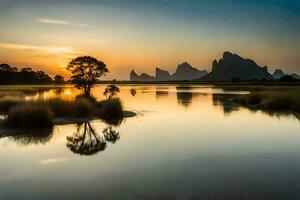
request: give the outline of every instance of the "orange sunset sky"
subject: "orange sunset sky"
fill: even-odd
[[[105,62],[110,72],[105,79],[128,79],[130,70],[134,68],[137,73],[146,72],[153,75],[156,66],[174,72],[178,64],[185,61],[189,62],[192,66],[210,71],[212,61],[221,57],[223,51],[230,51],[254,60],[260,65],[267,65],[271,73],[277,68],[283,68],[287,73],[300,72],[300,23],[299,4],[295,1],[276,1],[271,4],[266,1],[257,2],[253,1],[181,1],[177,0],[149,1],[138,1],[130,0],[118,1],[92,0],[83,2],[74,0],[58,1],[40,1],[30,0],[26,1],[6,0],[0,0],[0,63],[6,63],[18,67],[31,67],[39,70],[43,70],[51,75],[60,74],[68,77],[65,67],[71,59],[79,55],[91,55]]]

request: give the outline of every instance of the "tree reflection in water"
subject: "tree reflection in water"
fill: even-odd
[[[77,125],[77,129],[75,133],[71,136],[67,136],[67,147],[73,152],[77,154],[84,155],[93,155],[101,151],[105,150],[107,146],[107,142],[115,143],[116,141],[120,139],[120,135],[119,132],[114,129],[112,124],[108,124],[102,131],[102,135],[98,134],[93,127],[89,122],[85,122]]]
[[[106,141],[114,143],[119,139],[120,139],[120,135],[119,132],[118,132],[115,130],[113,130],[112,126],[107,126],[109,127],[104,128],[102,132]]]
[[[73,152],[77,154],[84,155],[92,155],[97,153],[106,149],[107,145],[107,141],[108,142],[114,143],[121,138],[119,132],[115,130],[113,124],[108,124],[102,131],[101,135],[98,134],[89,122],[82,123],[77,124],[77,128],[75,133],[71,136],[67,136],[67,147]],[[53,136],[53,128],[48,129],[32,129],[28,130],[22,129],[18,130],[14,129],[5,129],[1,130],[0,135],[0,139],[6,138],[15,142],[21,145],[39,144],[43,144],[49,143]]]
[[[86,123],[81,123],[77,125],[77,132],[75,132],[72,136],[68,136],[67,139],[67,147],[73,152],[77,154],[84,155],[91,155],[95,154],[100,151],[103,151],[106,147],[106,143],[104,139],[96,133],[94,129],[89,122],[84,122]],[[82,130],[81,132],[82,128],[83,126],[83,132]]]

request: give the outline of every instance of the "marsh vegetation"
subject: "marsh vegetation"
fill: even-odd
[[[300,86],[250,86],[234,87],[225,87],[224,90],[246,90],[250,93],[245,95],[240,95],[234,99],[235,101],[243,106],[247,107],[251,107],[253,109],[260,109],[268,111],[283,111],[287,112],[300,113]]]
[[[229,86],[216,87],[228,92],[241,91],[247,91],[249,94],[235,95],[230,95],[230,97],[224,98],[224,96],[220,95],[222,97],[216,97],[218,95],[214,95],[216,98],[216,101],[220,101],[224,107],[229,108],[228,112],[234,110],[239,107],[246,108],[252,112],[261,111],[271,116],[283,117],[288,116],[293,116],[300,119],[300,86],[266,86],[246,85],[242,85],[236,86],[231,85]]]
[[[89,99],[82,98],[78,98],[72,101],[65,100],[54,98],[56,99],[40,100],[32,100],[28,101],[22,100],[0,100],[0,109],[4,115],[6,113],[5,121],[5,125],[12,127],[24,128],[33,127],[48,127],[54,125],[53,120],[57,118],[86,118],[86,120],[94,118],[100,118],[107,121],[113,122],[122,120],[123,116],[123,106],[119,98],[113,98],[100,101],[92,101]]]

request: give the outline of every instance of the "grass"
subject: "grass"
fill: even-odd
[[[120,99],[118,98],[112,98],[110,99],[104,100],[98,103],[98,107],[100,107],[99,114],[100,117],[107,122],[116,125],[120,123],[120,122],[123,118],[123,105]]]
[[[119,98],[114,98],[105,100],[98,102],[94,99],[81,97],[75,100],[71,101],[54,98],[55,99],[41,100],[33,100],[25,101],[24,99],[16,98],[4,98],[0,100],[0,112],[8,114],[7,115],[5,124],[10,127],[19,128],[36,128],[49,127],[53,125],[53,120],[56,118],[62,118],[66,117],[77,118],[89,117],[93,116],[98,117],[111,124],[118,124],[122,121],[123,117],[123,106]]]
[[[9,91],[7,90],[13,91],[17,91],[15,90],[22,91],[36,91],[38,89],[45,89],[60,88],[73,87],[73,85],[71,84],[58,85],[52,84],[39,84],[35,85],[0,85],[0,91]]]
[[[19,128],[29,128],[33,127],[40,128],[44,128],[53,126],[53,123],[54,115],[50,108],[46,106],[38,105],[35,104],[30,102],[31,103],[25,103],[14,106],[9,112],[6,119],[6,125],[10,127]]]
[[[265,87],[243,87],[242,90],[247,90],[251,93],[244,95],[240,95],[235,101],[246,107],[251,108],[249,107],[260,109],[264,111],[272,112],[277,111],[295,113],[299,116],[300,110],[300,87],[285,87],[281,86],[269,87],[263,86]],[[232,88],[229,89],[232,90]]]
[[[49,107],[56,117],[80,117],[85,116],[89,113],[92,108],[92,104],[89,100],[85,99],[79,99],[74,101],[70,101],[58,99],[41,100],[37,100],[25,101],[24,99],[12,98],[2,98],[4,99],[0,99],[0,113],[7,113],[13,108],[18,105],[20,106],[24,104],[25,105],[30,104],[28,103],[34,104],[38,106],[44,106]]]
[[[93,106],[91,102],[89,100],[85,99],[80,99],[73,101],[69,101],[58,99],[52,99],[45,101],[41,101],[40,104],[46,104],[53,112],[56,118],[57,117],[84,117],[88,115],[91,111]]]
[[[95,97],[93,96],[87,96],[83,94],[79,95],[77,95],[75,99],[77,100],[81,100],[84,99],[89,101],[93,103],[95,103],[97,101]]]
[[[300,86],[296,85],[289,86],[279,85],[271,86],[273,85],[225,85],[223,86],[215,86],[216,88],[220,88],[226,90],[235,90],[239,91],[244,90],[252,92],[275,92],[292,91],[298,91],[300,90]]]

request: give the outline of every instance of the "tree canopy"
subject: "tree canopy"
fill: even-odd
[[[89,56],[81,56],[74,59],[68,64],[67,69],[69,71],[74,75],[71,78],[72,83],[76,84],[76,87],[84,90],[84,94],[87,96],[90,96],[90,92],[92,87],[101,76],[102,76],[109,71],[106,67],[105,63],[100,60],[97,60],[96,58]]]
[[[53,83],[52,79],[49,75],[42,71],[33,71],[32,68],[27,67],[22,69],[18,71],[17,67],[12,67],[8,64],[0,64],[0,84],[46,84]]]
[[[60,75],[56,75],[54,78],[54,82],[57,84],[61,84],[65,82],[64,79],[64,77]]]
[[[117,95],[117,93],[121,92],[120,91],[119,88],[115,85],[108,85],[105,89],[103,93],[108,99],[110,99]]]

